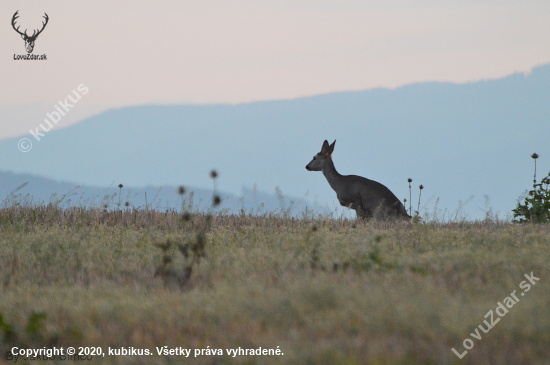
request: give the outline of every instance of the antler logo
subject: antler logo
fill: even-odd
[[[34,30],[31,36],[27,35],[27,30],[23,33],[19,31],[19,25],[16,29],[16,20],[19,16],[17,10],[12,19],[12,26],[15,31],[20,34],[22,38],[25,42],[25,45],[27,53],[32,53],[34,47],[35,41],[39,34],[43,31],[47,24],[49,19],[48,14],[44,13],[45,22],[41,22],[43,23],[42,29],[38,30]]]

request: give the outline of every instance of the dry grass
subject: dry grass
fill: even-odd
[[[423,224],[360,222],[317,218],[294,219],[278,215],[258,217],[213,215],[209,223],[205,214],[193,214],[188,222],[177,212],[140,211],[110,212],[72,208],[10,206],[0,209],[0,314],[13,331],[10,338],[0,324],[0,349],[3,353],[12,346],[36,348],[77,346],[146,348],[156,354],[151,356],[109,356],[94,358],[93,363],[296,364],[549,364],[550,354],[550,277],[550,226],[485,222],[427,223]],[[482,337],[461,361],[450,350],[464,351],[462,343],[483,321],[485,314],[516,289],[518,295],[524,274],[533,272],[540,279],[493,329]],[[174,356],[157,356],[155,346],[219,349],[240,348],[281,348],[284,356],[202,356],[190,359]],[[194,241],[200,232],[205,232],[205,257],[193,264],[189,280],[176,280],[189,263],[177,246]],[[32,331],[27,328],[33,313],[45,313]],[[158,275],[165,256],[170,275]],[[164,251],[157,246],[172,242]]]

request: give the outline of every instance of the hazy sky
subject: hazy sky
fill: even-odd
[[[0,4],[0,139],[28,133],[29,129],[37,127],[58,102],[83,83],[91,90],[55,128],[61,128],[92,114],[114,107],[143,104],[202,103],[238,103],[259,100],[290,98],[339,91],[398,86],[423,81],[443,81],[464,82],[501,77],[519,71],[528,72],[534,66],[550,62],[550,0],[512,1],[506,0],[384,1],[298,1],[294,0],[256,1],[85,1],[49,0],[37,2],[3,0]],[[14,54],[25,54],[24,42],[11,26],[11,17],[19,9],[21,28],[39,28],[45,11],[49,16],[49,24],[36,41],[34,55],[47,54],[47,61],[14,61]]]

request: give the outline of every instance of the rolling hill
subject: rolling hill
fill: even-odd
[[[305,166],[320,148],[323,140],[337,141],[333,159],[339,173],[361,175],[385,184],[401,199],[409,196],[407,178],[413,178],[414,195],[419,184],[425,185],[422,208],[432,210],[437,202],[437,208],[452,215],[458,208],[466,218],[482,218],[489,207],[502,218],[515,206],[517,197],[531,186],[532,178],[531,152],[539,152],[539,172],[546,174],[550,169],[550,64],[534,68],[530,74],[514,74],[501,79],[459,84],[433,82],[410,85],[398,88],[335,93],[290,100],[268,101],[234,105],[156,105],[136,106],[107,111],[64,129],[49,131],[39,142],[30,135],[24,136],[33,142],[32,150],[24,154],[16,148],[20,137],[0,141],[0,170],[18,173],[30,173],[52,179],[91,186],[108,186],[114,181],[137,187],[186,185],[208,190],[212,185],[207,173],[214,167],[220,172],[218,188],[237,197],[245,186],[257,185],[261,191],[273,191],[277,186],[287,195],[302,197],[308,192],[308,199],[331,208],[337,205],[336,198],[321,173],[306,172]]]

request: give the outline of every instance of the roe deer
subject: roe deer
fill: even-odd
[[[336,192],[340,204],[356,211],[358,218],[368,218],[381,219],[396,218],[407,219],[411,217],[406,213],[406,209],[399,199],[385,186],[375,181],[354,175],[340,175],[336,170],[331,157],[335,144],[336,140],[329,146],[328,141],[325,140],[320,151],[306,167],[307,171],[322,171],[333,190]]]

